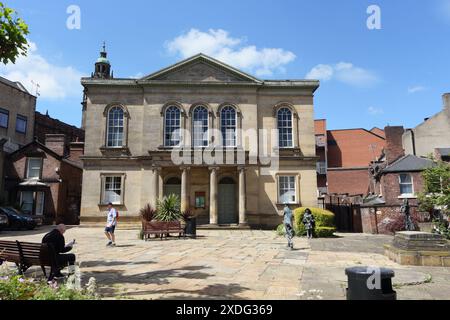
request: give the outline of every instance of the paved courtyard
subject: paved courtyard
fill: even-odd
[[[394,285],[400,299],[450,299],[450,268],[407,267],[398,265],[383,256],[382,245],[391,241],[392,237],[354,234],[342,234],[332,239],[295,239],[295,251],[288,250],[285,239],[276,235],[274,231],[230,231],[200,230],[198,240],[154,240],[146,242],[137,239],[138,230],[117,230],[117,248],[107,248],[102,228],[89,228],[77,227],[68,229],[65,235],[67,241],[76,238],[77,244],[74,250],[80,263],[84,282],[93,276],[97,279],[102,295],[107,298],[136,299],[288,299],[345,299],[346,277],[344,271],[346,267],[364,265],[390,267],[396,271]],[[40,241],[49,227],[44,227],[32,232],[1,232],[0,239],[5,240]],[[31,268],[28,273],[42,275],[40,268]]]

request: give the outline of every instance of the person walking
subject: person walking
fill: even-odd
[[[303,223],[307,232],[307,235],[308,239],[312,239],[315,226],[315,220],[313,215],[310,209],[307,208],[305,211],[303,221]]]
[[[288,247],[292,250],[294,249],[293,240],[293,238],[295,234],[293,224],[294,226],[294,219],[292,211],[289,207],[290,206],[286,203],[283,211],[284,215],[284,225],[285,229],[286,237],[288,241]]]
[[[117,212],[112,203],[108,203],[107,224],[105,228],[105,234],[108,240],[107,247],[114,246],[116,246],[115,237],[115,230],[117,223]]]

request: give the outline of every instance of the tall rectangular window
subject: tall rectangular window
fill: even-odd
[[[16,122],[16,131],[20,133],[26,134],[27,126],[27,117],[21,115],[17,115]]]
[[[400,174],[399,178],[400,190],[400,194],[404,196],[405,195],[412,195],[414,194],[413,181],[412,176],[409,174]]]
[[[118,204],[122,204],[123,186],[122,180],[122,176],[106,176],[105,178],[104,176],[103,204],[107,204],[110,202],[117,205]]]
[[[27,179],[39,179],[41,178],[42,158],[28,158],[27,169]]]
[[[4,109],[0,108],[0,127],[3,128],[8,128],[9,118],[9,111]]]
[[[294,204],[297,202],[296,189],[296,177],[294,176],[279,176],[278,186],[279,190],[279,203],[283,204],[287,203],[290,204]]]

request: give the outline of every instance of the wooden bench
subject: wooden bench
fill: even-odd
[[[181,225],[181,222],[177,221],[170,222],[150,221],[142,221],[142,226],[144,238],[147,242],[151,235],[154,235],[158,237],[162,240],[166,236],[173,234],[178,234],[179,238],[185,235],[184,229]]]
[[[45,267],[50,267],[54,270],[57,270],[56,265],[56,255],[51,245],[47,244],[33,243],[14,241],[0,241],[0,264],[5,261],[15,263],[18,268],[19,274],[23,275],[31,266],[40,266],[43,272],[45,277],[47,277]],[[50,278],[52,274],[50,273]]]

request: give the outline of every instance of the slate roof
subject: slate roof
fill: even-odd
[[[422,171],[429,168],[436,166],[435,162],[429,159],[423,158],[418,157],[413,155],[406,155],[385,168],[382,173],[405,172]]]

